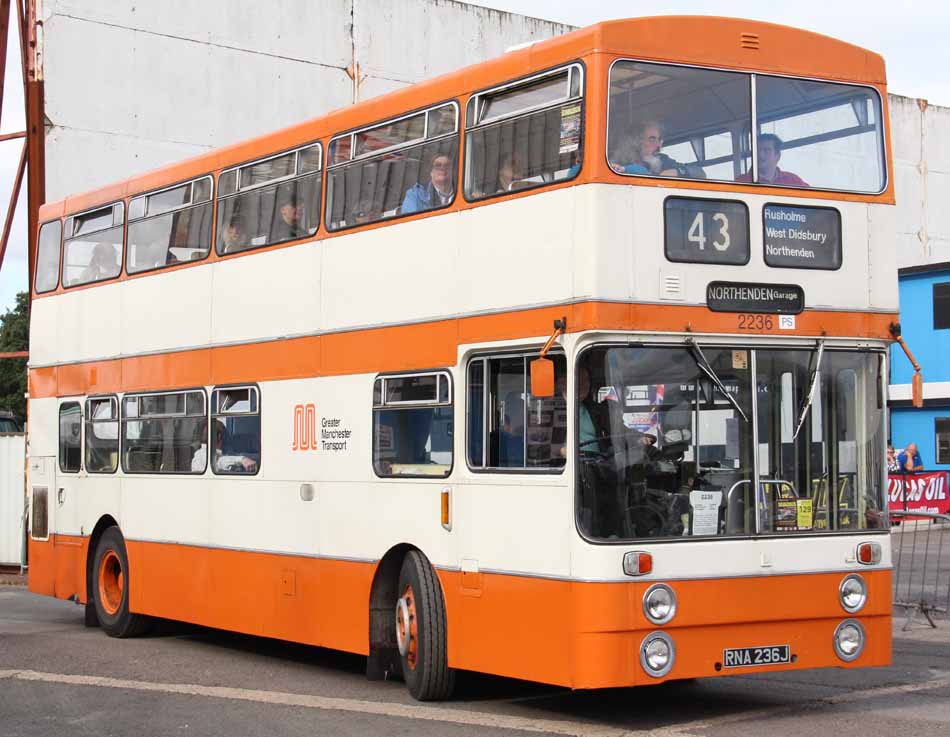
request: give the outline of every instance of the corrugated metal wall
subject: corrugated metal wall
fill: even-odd
[[[25,436],[21,434],[1,434],[0,439],[0,566],[19,565],[21,561],[21,549],[23,538],[23,516],[25,500],[24,473],[25,451]]]

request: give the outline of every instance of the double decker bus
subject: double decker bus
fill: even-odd
[[[41,208],[32,306],[29,399],[30,591],[85,603],[86,621],[119,638],[140,633],[157,617],[365,654],[372,679],[401,674],[416,699],[447,698],[459,668],[582,689],[654,684],[673,679],[808,668],[883,666],[891,661],[890,550],[884,493],[886,353],[897,311],[892,183],[884,64],[876,54],[817,34],[765,23],[723,18],[663,17],[604,22],[304,123]]]

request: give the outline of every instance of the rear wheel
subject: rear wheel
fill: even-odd
[[[134,614],[129,611],[129,571],[127,555],[123,537],[118,528],[114,526],[105,530],[99,540],[96,550],[93,568],[94,581],[93,592],[96,614],[103,630],[110,636],[123,638],[136,636],[146,630],[151,620],[144,615]]]
[[[411,550],[404,559],[399,579],[396,613],[396,634],[404,678],[412,696],[420,701],[445,699],[450,696],[454,685],[455,671],[447,666],[447,633],[445,609],[441,588],[434,570],[422,554]]]

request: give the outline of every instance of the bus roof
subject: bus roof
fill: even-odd
[[[328,114],[83,193],[41,206],[41,222],[116,201],[132,194],[150,191],[249,160],[280,151],[508,81],[531,71],[541,70],[595,54],[621,55],[644,60],[698,65],[878,85],[886,84],[884,62],[880,55],[854,45],[813,32],[761,21],[705,16],[660,16],[607,21],[518,49],[489,60],[355,104],[334,110]]]

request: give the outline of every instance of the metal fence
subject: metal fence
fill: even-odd
[[[907,630],[918,616],[923,616],[931,627],[937,627],[935,615],[947,615],[950,610],[950,515],[915,511],[911,512],[891,511],[891,521],[900,522],[900,527],[892,536],[892,556],[894,565],[893,588],[893,599],[895,606],[903,607],[908,617],[902,629]]]

